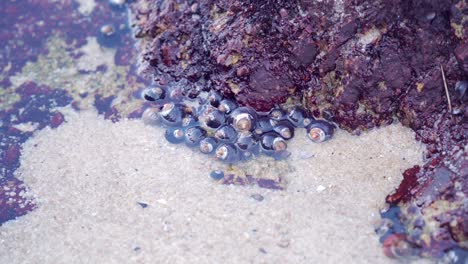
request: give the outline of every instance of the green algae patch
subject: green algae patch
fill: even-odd
[[[95,37],[88,37],[85,45],[77,49],[71,44],[67,44],[63,38],[59,35],[55,35],[48,39],[46,47],[49,53],[39,55],[37,61],[33,62],[29,62],[22,68],[21,72],[11,77],[12,86],[6,89],[6,93],[10,93],[12,98],[17,98],[19,95],[14,95],[14,91],[24,83],[33,81],[39,85],[45,85],[53,89],[64,89],[71,95],[76,106],[80,109],[87,109],[93,106],[97,97],[103,98],[114,97],[116,98],[115,102],[112,102],[112,106],[116,107],[121,116],[126,116],[133,111],[142,105],[138,100],[133,100],[131,94],[143,85],[136,80],[136,76],[130,75],[130,66],[122,66],[116,65],[114,61],[116,49],[112,48],[105,48],[100,46]]]

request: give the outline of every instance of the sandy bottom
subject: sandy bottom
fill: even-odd
[[[332,141],[315,145],[299,134],[289,145],[293,154],[288,161],[290,172],[284,176],[289,182],[285,191],[273,191],[253,186],[228,186],[219,184],[208,177],[210,170],[222,166],[213,160],[182,146],[169,145],[163,138],[163,129],[145,126],[139,121],[124,121],[114,124],[99,117],[93,111],[78,114],[72,113],[67,116],[67,123],[54,130],[42,130],[24,145],[21,167],[16,175],[25,182],[38,205],[36,211],[0,226],[0,263],[332,263],[392,263],[383,253],[373,226],[379,221],[379,211],[384,205],[384,197],[395,188],[401,180],[401,173],[410,166],[421,163],[423,150],[411,131],[399,125],[394,125],[357,137],[339,131]],[[147,203],[149,207],[143,208],[137,202]]]

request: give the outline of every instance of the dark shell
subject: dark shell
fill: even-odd
[[[218,105],[218,109],[222,112],[226,114],[230,114],[233,111],[238,107],[238,104],[234,101],[229,99],[225,99],[221,101],[219,107]]]
[[[208,96],[208,100],[209,104],[215,107],[217,107],[219,106],[222,99],[223,99],[222,95],[215,91],[212,91]]]
[[[154,102],[158,100],[161,100],[165,98],[166,92],[163,88],[159,87],[152,87],[144,90],[143,89],[142,96],[146,101]]]
[[[281,121],[274,121],[275,126],[273,127],[274,131],[278,133],[281,137],[288,140],[294,137],[294,126],[287,120],[283,120]]]
[[[185,144],[190,147],[194,147],[198,145],[201,140],[206,137],[207,132],[202,128],[198,126],[194,126],[194,127],[187,128],[185,132]]]
[[[183,88],[182,88],[178,86],[174,86],[169,88],[168,89],[168,97],[173,101],[181,101],[183,98],[184,100],[184,92]]]
[[[205,126],[208,128],[212,129],[216,129],[218,128],[226,122],[226,119],[224,114],[218,110],[214,108],[210,108],[208,107],[203,110],[199,117],[199,121]]]
[[[186,115],[182,120],[181,126],[185,128],[186,128],[197,125],[198,122],[197,118],[192,115]]]
[[[301,127],[299,128],[305,127],[311,123],[312,119],[306,112],[305,110],[299,107],[294,107],[288,111],[287,119],[296,127]]]
[[[280,160],[285,159],[290,156],[290,152],[287,151],[287,144],[285,140],[275,132],[271,132],[264,134],[261,138],[260,142],[260,146],[261,152],[268,156],[272,157],[276,160]]]
[[[275,107],[270,111],[268,115],[270,119],[277,121],[283,120],[287,118],[287,115],[285,111],[279,107]]]
[[[152,125],[152,126],[160,124],[161,120],[159,113],[160,111],[159,107],[149,107],[143,112],[142,117],[144,124],[148,125]]]
[[[220,180],[224,178],[224,172],[219,170],[215,170],[210,173],[210,177],[215,180]]]
[[[235,145],[231,143],[224,143],[219,146],[216,150],[215,157],[219,160],[230,164],[238,162],[240,159],[240,155],[239,151]]]
[[[285,140],[278,134],[275,132],[269,132],[265,134],[260,138],[260,145],[262,152],[266,153],[270,153],[276,151],[286,150],[287,148],[287,144]]]
[[[249,151],[254,152],[255,150],[257,146],[258,148],[258,140],[251,134],[241,133],[237,139],[235,144],[240,150],[245,151]]]
[[[193,88],[189,89],[186,93],[186,97],[189,99],[195,99],[200,95],[201,91],[198,89],[196,88]]]
[[[161,119],[163,123],[169,126],[178,126],[182,124],[182,120],[185,116],[186,115],[185,110],[185,106],[180,104],[175,104],[171,102],[164,104],[164,105],[160,112]]]
[[[106,47],[115,47],[122,44],[122,42],[123,32],[111,24],[102,25],[97,36],[97,41],[101,46]]]
[[[218,141],[215,138],[211,137],[206,137],[199,142],[199,147],[200,151],[204,154],[209,154],[213,153],[216,149],[218,145]]]
[[[214,136],[217,139],[221,142],[231,142],[231,143],[235,142],[238,136],[238,134],[236,130],[230,125],[223,125],[215,131]]]
[[[197,112],[199,117],[202,116],[207,115],[213,111],[217,110],[217,108],[209,104],[205,103],[206,104],[201,104]]]
[[[242,151],[242,150],[238,153],[240,153],[240,160],[245,161],[251,160],[255,156],[253,152],[246,150],[248,151]]]
[[[324,120],[315,120],[317,121],[313,121],[310,125],[306,127],[307,133],[308,138],[312,141],[316,143],[319,143],[330,139],[333,135],[335,127],[334,125]]]
[[[169,127],[165,132],[165,137],[167,141],[174,144],[178,144],[184,141],[184,132],[182,128],[176,127]]]
[[[258,135],[260,135],[267,132],[273,131],[273,126],[272,126],[270,118],[266,116],[259,117],[256,124],[255,133]]]
[[[255,110],[249,107],[239,107],[231,113],[230,117],[232,124],[233,127],[238,131],[243,132],[252,131],[255,129],[257,120],[258,120],[258,116]]]
[[[105,24],[107,25],[103,25],[100,29],[100,31],[103,35],[110,36],[115,33],[115,28],[114,26],[110,24]]]

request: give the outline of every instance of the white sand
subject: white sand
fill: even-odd
[[[55,130],[43,129],[23,146],[22,166],[16,174],[29,187],[39,206],[34,212],[0,226],[0,263],[389,263],[394,262],[384,256],[374,230],[385,196],[395,188],[401,179],[401,172],[411,166],[422,162],[422,148],[408,129],[395,125],[356,137],[340,131],[330,143],[314,144],[298,134],[289,146],[293,154],[287,162],[293,171],[285,176],[289,183],[285,191],[272,191],[255,187],[227,186],[218,184],[208,177],[210,170],[221,166],[216,162],[183,146],[168,145],[163,138],[161,129],[144,126],[140,121],[124,121],[114,124],[89,112],[67,115],[68,122]],[[259,201],[252,198],[252,194],[261,194],[265,200]],[[144,209],[136,202],[147,202],[149,206]]]

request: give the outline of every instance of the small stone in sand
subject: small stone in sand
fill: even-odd
[[[215,180],[220,180],[224,178],[224,172],[219,170],[215,170],[210,173],[210,177]]]
[[[318,185],[320,186],[317,186],[316,191],[320,193],[321,192],[325,190],[326,188],[326,187],[322,185]]]
[[[148,204],[143,202],[136,202],[143,208],[149,207],[148,206]]]
[[[264,197],[262,195],[258,194],[252,194],[251,197],[252,198],[257,201],[259,201],[259,202],[264,200]]]

